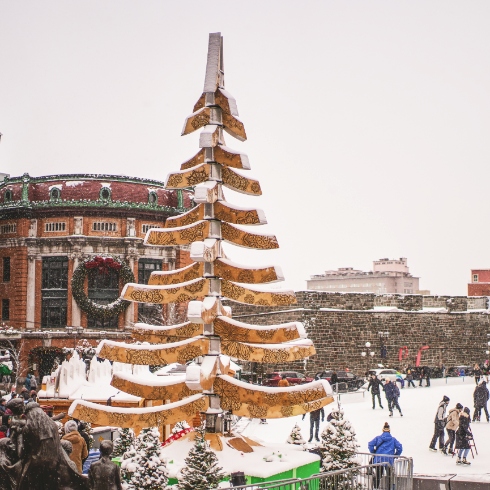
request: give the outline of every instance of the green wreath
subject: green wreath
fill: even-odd
[[[118,298],[110,304],[104,305],[96,303],[87,297],[84,290],[85,279],[90,271],[101,273],[108,273],[110,269],[117,270],[124,284],[131,282],[135,282],[135,278],[133,272],[127,264],[116,256],[111,255],[109,256],[98,256],[87,258],[77,267],[73,273],[71,283],[73,296],[81,310],[89,315],[101,320],[110,318],[118,315],[126,310],[131,302]]]

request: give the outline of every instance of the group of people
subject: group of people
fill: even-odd
[[[368,386],[367,390],[371,391],[372,399],[372,408],[376,409],[376,398],[378,399],[378,403],[381,409],[383,408],[381,401],[381,391],[384,390],[390,417],[393,416],[394,409],[398,410],[401,416],[403,416],[398,400],[400,396],[400,391],[396,383],[386,379],[384,384],[377,378],[376,374],[372,374]]]
[[[439,448],[442,453],[446,455],[454,455],[457,450],[457,459],[456,464],[461,465],[470,465],[471,463],[467,460],[467,456],[472,446],[473,436],[470,426],[471,419],[470,416],[470,409],[459,403],[446,414],[446,410],[450,400],[448,396],[444,396],[437,409],[434,421],[434,433],[428,449],[436,453],[436,444],[439,440]],[[444,441],[445,436],[443,431],[446,429],[448,436],[448,441]]]

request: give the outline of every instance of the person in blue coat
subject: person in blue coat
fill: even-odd
[[[376,437],[368,443],[369,452],[374,455],[372,459],[372,464],[383,463],[389,463],[389,466],[378,466],[374,475],[373,488],[378,488],[378,484],[381,480],[383,473],[386,467],[388,480],[390,477],[390,470],[395,458],[401,455],[403,448],[401,443],[391,435],[389,423],[385,422],[382,434]]]

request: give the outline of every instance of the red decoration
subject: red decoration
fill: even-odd
[[[399,356],[398,354],[399,361],[402,361],[402,359],[407,358],[408,358],[408,355],[409,351],[407,346],[404,346],[399,349]]]
[[[119,270],[122,266],[122,265],[110,257],[95,256],[93,260],[85,262],[84,266],[87,269],[98,269],[98,272],[102,274],[108,274],[110,269]]]
[[[416,367],[419,367],[420,365],[422,352],[430,348],[428,345],[425,345],[420,348],[417,354],[416,361]]]
[[[188,433],[194,430],[194,428],[193,427],[189,427],[187,428],[182,430],[174,434],[168,438],[162,443],[162,447],[164,447],[177,440],[181,438]]]

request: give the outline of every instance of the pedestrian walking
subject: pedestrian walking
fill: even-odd
[[[475,384],[478,385],[479,385],[482,374],[482,371],[478,363],[477,362],[474,366],[473,374],[475,379]]]
[[[31,380],[32,376],[31,374],[27,374],[27,376],[24,382],[24,386],[27,392],[28,390],[28,393],[31,389]]]
[[[330,383],[334,391],[336,391],[338,386],[338,376],[335,370],[332,373],[330,380]]]
[[[471,464],[466,458],[471,447],[470,442],[473,438],[473,436],[470,427],[470,409],[467,407],[465,407],[459,418],[459,424],[458,428],[456,432],[456,440],[455,449],[458,450],[458,458],[455,464],[462,465],[469,465]]]
[[[430,368],[426,367],[424,369],[424,373],[426,381],[426,387],[430,387],[430,382],[431,372]]]
[[[67,440],[72,444],[73,448],[72,452],[68,457],[75,463],[79,473],[82,473],[82,460],[86,459],[88,455],[88,451],[87,446],[85,441],[80,434],[77,429],[77,424],[74,420],[70,420],[64,424],[65,434],[62,439]]]
[[[413,371],[411,369],[407,369],[406,380],[408,384],[407,383],[407,388],[411,387],[410,386],[416,387],[414,383]]]
[[[403,416],[401,409],[398,402],[398,399],[400,395],[400,392],[395,382],[391,382],[390,380],[386,380],[386,383],[384,387],[385,393],[386,398],[388,403],[389,415],[391,417],[393,416],[393,412],[395,408],[399,411],[400,415]]]
[[[485,360],[485,361],[482,367],[482,376],[486,379],[484,380],[488,383],[489,380],[490,368],[489,360]]]
[[[461,403],[457,403],[455,408],[451,409],[448,413],[446,420],[446,430],[448,435],[448,439],[444,446],[443,453],[453,455],[454,451],[455,435],[459,425],[459,418],[461,413],[463,409],[463,405]]]
[[[391,435],[389,423],[385,422],[383,429],[382,434],[376,437],[368,443],[369,452],[375,456],[371,459],[373,464],[388,463],[388,465],[380,466],[376,467],[376,469],[373,480],[373,488],[378,488],[386,468],[388,482],[391,477],[391,468],[396,457],[401,455],[403,450],[402,444],[395,438]],[[388,484],[385,488],[390,488]]]
[[[487,387],[487,382],[483,381],[475,388],[473,396],[474,400],[474,408],[475,408],[472,421],[481,421],[481,412],[483,408],[486,416],[487,422],[489,422],[489,414],[487,404],[489,397],[489,391]]]
[[[372,399],[372,408],[375,409],[375,402],[377,396],[378,400],[379,408],[383,409],[383,407],[381,403],[381,397],[380,393],[383,388],[384,390],[382,382],[377,378],[376,374],[372,374],[368,386],[367,391],[371,391]]]
[[[286,377],[286,375],[282,375],[281,380],[279,380],[278,385],[278,387],[288,387],[289,385],[289,383]]]
[[[429,446],[429,450],[436,452],[436,443],[439,439],[439,448],[443,453],[444,443],[444,430],[446,423],[446,409],[450,400],[448,396],[444,396],[441,402],[439,403],[434,421],[434,433],[431,441]]]
[[[319,408],[321,409],[315,410],[310,412],[310,436],[308,442],[312,442],[313,438],[313,435],[315,435],[315,440],[319,442],[320,441],[319,436],[320,416],[322,422],[324,421],[325,413],[323,408]],[[303,414],[302,420],[304,420],[306,414]]]
[[[422,383],[425,376],[424,368],[422,368],[421,367],[420,372],[419,387],[422,387]]]

